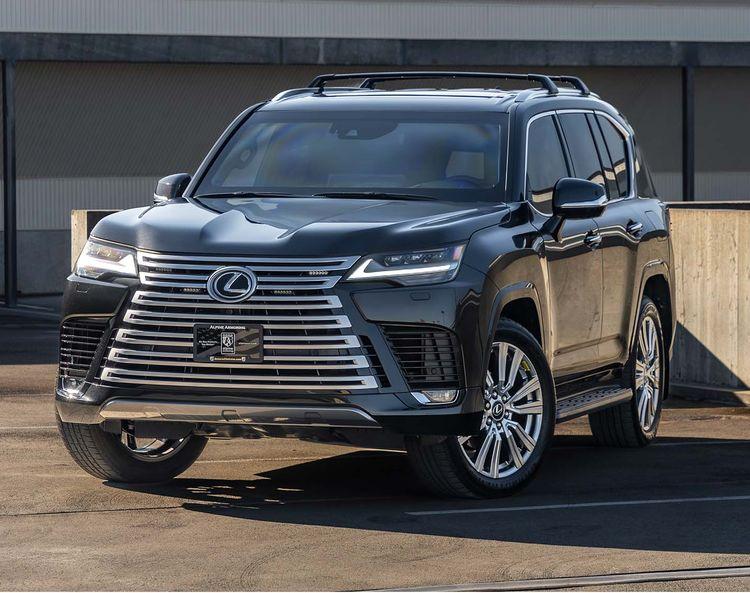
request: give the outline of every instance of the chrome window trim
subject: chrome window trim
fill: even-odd
[[[523,174],[524,184],[523,201],[527,202],[533,209],[541,215],[550,219],[553,215],[542,212],[534,206],[533,202],[526,198],[528,189],[527,184],[528,147],[529,130],[532,123],[541,118],[571,113],[579,113],[596,115],[600,115],[607,118],[620,132],[623,136],[625,140],[627,148],[627,156],[629,171],[629,192],[627,196],[608,200],[606,204],[612,204],[631,199],[637,196],[635,181],[634,152],[632,137],[632,133],[608,113],[597,109],[572,108],[570,109],[554,109],[537,114],[532,117],[526,122],[524,143],[525,145]]]

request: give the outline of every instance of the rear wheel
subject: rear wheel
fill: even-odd
[[[651,442],[656,436],[661,413],[666,370],[664,341],[658,309],[652,300],[644,296],[640,308],[635,343],[632,350],[629,368],[634,394],[631,400],[610,408],[590,414],[589,421],[593,435],[601,445],[621,447],[642,447]]]
[[[59,430],[68,451],[79,466],[91,475],[104,480],[129,483],[148,483],[168,481],[188,469],[199,456],[205,447],[207,439],[190,435],[180,439],[140,438],[135,436],[132,424],[123,423],[121,432],[117,434],[104,431],[97,425],[65,423],[58,416],[57,421]]]
[[[436,439],[428,437],[410,437],[407,441],[407,451],[415,470],[428,488],[437,494],[455,497],[493,497],[507,495],[522,487],[530,480],[537,468],[552,436],[555,415],[554,394],[551,376],[544,356],[538,343],[530,333],[517,323],[507,320],[501,320],[497,331],[485,377],[484,393],[484,410],[481,422],[474,434]]]

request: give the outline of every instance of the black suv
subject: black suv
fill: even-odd
[[[555,424],[587,413],[595,439],[608,446],[640,447],[655,438],[668,378],[668,364],[674,330],[672,259],[667,209],[657,197],[632,130],[625,118],[575,77],[461,72],[399,72],[320,75],[306,88],[290,90],[244,111],[225,131],[192,178],[182,173],[161,179],[152,206],[110,214],[96,226],[66,285],[56,404],[61,434],[74,460],[95,477],[122,482],[164,481],[189,468],[211,437],[283,436],[406,450],[418,474],[432,491],[449,496],[493,496],[512,492],[530,479],[549,445]],[[525,81],[535,88],[508,91],[497,88],[384,90],[382,82],[440,78]],[[337,87],[343,79],[362,83]]]

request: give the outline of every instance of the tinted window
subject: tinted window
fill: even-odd
[[[597,115],[597,119],[606,143],[610,158],[613,164],[617,183],[619,196],[624,197],[628,195],[629,191],[629,176],[625,138],[615,126],[605,117]]]
[[[527,183],[527,191],[528,197],[540,211],[551,215],[552,209],[552,193],[555,185],[558,180],[569,175],[566,162],[559,135],[552,117],[548,116],[534,121],[530,126],[528,140]]]
[[[560,121],[568,148],[575,176],[604,186],[604,177],[601,164],[585,114],[575,113],[577,114],[564,114],[559,116]]]
[[[453,200],[503,200],[504,164],[501,141],[506,135],[501,133],[506,116],[502,114],[460,114],[385,112],[290,112],[270,111],[255,113],[237,130],[221,151],[200,184],[197,193],[204,194],[250,191],[284,192],[307,195],[335,191],[384,191],[425,195]]]
[[[609,152],[606,145],[600,129],[593,115],[588,113],[586,117],[594,137],[595,142],[602,166],[607,192],[609,199],[614,199],[619,197],[619,190],[617,184],[613,165],[609,156]]]

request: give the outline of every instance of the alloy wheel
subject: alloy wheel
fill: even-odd
[[[135,428],[133,422],[124,422],[121,431],[120,441],[131,454],[140,460],[149,461],[160,461],[172,456],[182,449],[187,442],[189,437],[178,439],[170,439],[147,437],[137,437],[135,434]]]
[[[526,462],[534,451],[542,429],[544,406],[539,376],[530,359],[518,346],[505,342],[497,342],[493,345],[484,388],[484,412],[479,435],[459,437],[458,442],[465,457],[477,472],[489,478],[504,478],[517,472]]]
[[[638,418],[641,429],[645,432],[651,431],[656,419],[660,395],[661,373],[661,350],[658,331],[652,316],[644,316],[639,329],[635,368],[635,387]]]

